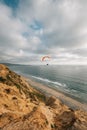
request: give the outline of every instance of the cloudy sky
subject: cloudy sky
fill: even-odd
[[[87,0],[0,0],[0,62],[5,62],[23,64],[45,64],[41,61],[41,57],[46,56],[44,55],[48,55],[52,58],[50,60],[45,62],[50,62],[50,64],[87,64]]]

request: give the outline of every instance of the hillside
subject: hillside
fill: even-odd
[[[14,72],[12,72],[9,68],[2,64],[0,64],[0,129],[3,130],[87,130],[87,113],[83,111],[79,110],[75,110],[75,111],[70,108],[62,103],[62,102],[54,97],[47,97],[42,93],[36,90],[28,83],[27,82],[25,78],[19,75]]]

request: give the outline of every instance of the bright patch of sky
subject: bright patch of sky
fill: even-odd
[[[87,12],[87,0],[0,0],[0,62],[6,62],[24,64],[45,64],[41,61],[41,57],[47,55],[51,56],[50,64],[87,64]]]
[[[29,26],[34,30],[39,30],[43,28],[42,24],[38,21],[36,20],[34,20],[32,24]]]
[[[4,5],[5,4],[10,7],[14,9],[18,7],[19,1],[20,0],[0,0],[0,3],[1,1]]]

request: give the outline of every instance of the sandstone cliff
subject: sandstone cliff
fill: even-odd
[[[62,102],[54,97],[52,97],[48,98],[40,92],[31,87],[26,81],[23,77],[13,72],[7,67],[1,64],[0,65],[0,129],[3,130],[87,130],[87,113],[83,111],[77,110],[73,110],[67,106],[63,104],[62,103]]]

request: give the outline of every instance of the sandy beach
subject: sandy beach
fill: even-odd
[[[10,70],[5,66],[1,64],[0,67],[0,98],[0,129],[3,130],[31,130],[58,130],[87,130],[87,118],[86,105],[82,105],[82,104],[72,99],[61,93],[56,91],[51,88],[40,83],[41,82],[38,83],[34,81],[23,76],[19,75],[16,73]],[[81,111],[81,109],[83,109],[86,111]],[[61,100],[57,100],[57,98],[59,99]]]
[[[59,99],[65,104],[69,106],[70,108],[75,109],[80,109],[86,111],[87,111],[87,104],[83,104],[79,102],[74,99],[72,99],[72,98],[65,95],[57,90],[47,87],[49,86],[44,85],[41,83],[35,81],[28,78],[25,79],[29,82],[29,83],[31,86],[45,94],[47,96],[54,96]]]

